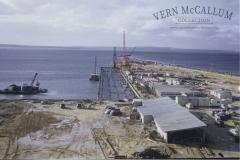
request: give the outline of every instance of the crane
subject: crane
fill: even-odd
[[[38,74],[36,73],[30,85],[32,88],[35,81]],[[39,85],[38,81],[36,85],[39,86]]]
[[[125,37],[125,33],[123,30],[123,59],[122,63],[120,67],[121,69],[126,68],[129,70],[130,70],[130,69],[131,65],[130,67],[128,56],[127,57],[126,52]]]
[[[126,55],[126,56],[130,57],[133,53],[136,48],[136,46],[131,53],[131,54]],[[123,55],[121,55],[118,57],[123,57]]]
[[[131,56],[134,51],[136,48],[136,46],[131,53],[132,54],[126,56]]]

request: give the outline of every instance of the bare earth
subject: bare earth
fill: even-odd
[[[143,125],[144,131],[142,133],[142,124],[137,120],[129,120],[128,116],[131,110],[131,106],[120,107],[124,114],[120,116],[111,116],[104,114],[104,105],[95,104],[93,109],[77,109],[76,105],[76,101],[69,101],[67,105],[68,109],[60,109],[59,104],[62,102],[56,102],[51,105],[43,105],[39,103],[32,104],[28,102],[19,102],[0,103],[1,110],[2,110],[1,118],[3,121],[0,127],[0,151],[1,159],[47,159],[51,158],[55,159],[66,158],[93,158],[102,159],[116,156],[117,155],[129,158],[133,157],[134,152],[140,152],[148,148],[152,148],[159,151],[164,158],[204,158],[218,157],[218,153],[222,153],[226,157],[239,157],[239,146],[227,132],[228,128],[236,125],[232,120],[239,120],[239,115],[233,118],[226,123],[228,127],[220,128],[214,125],[214,119],[209,113],[207,108],[193,110],[192,113],[197,116],[203,115],[207,120],[209,125],[206,131],[206,135],[207,143],[203,144],[196,142],[187,143],[181,142],[177,144],[166,144],[159,136],[155,142],[148,139],[149,133],[155,126]],[[167,146],[173,152],[166,153],[163,148]],[[208,155],[204,148],[205,147],[212,153]]]

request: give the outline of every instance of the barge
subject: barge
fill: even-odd
[[[21,86],[19,86],[15,84],[13,84],[9,86],[5,89],[4,90],[0,90],[0,94],[29,94],[27,95],[32,94],[42,93],[46,93],[49,91],[46,89],[40,89],[39,87],[40,83],[38,82],[37,81],[36,86],[33,86],[34,83],[38,74],[36,73],[30,85],[24,84]]]

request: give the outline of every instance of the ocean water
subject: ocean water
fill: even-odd
[[[191,52],[165,51],[160,52],[152,51],[148,51],[146,55],[146,51],[144,52],[137,52],[139,53],[133,55],[134,58],[144,60],[148,60],[157,62],[161,62],[163,64],[171,64],[200,69],[218,71],[227,72],[237,74],[239,74],[239,53],[233,52]]]
[[[30,95],[6,95],[0,94],[0,99],[70,99],[96,99],[98,90],[98,82],[93,82],[89,81],[90,74],[93,73],[95,56],[97,55],[98,67],[107,67],[111,66],[112,55],[112,51],[85,50],[73,48],[45,48],[25,47],[5,48],[0,48],[0,88],[3,89],[12,84],[22,85],[25,83],[30,84],[35,74],[38,73],[38,76],[36,80],[40,83],[40,88],[44,88],[48,89],[49,93]]]
[[[23,85],[25,83],[30,84],[35,74],[38,73],[38,77],[35,81],[41,83],[40,88],[44,88],[48,89],[49,93],[30,95],[8,95],[0,94],[0,99],[91,99],[93,100],[97,98],[98,86],[98,82],[92,82],[88,80],[94,68],[94,57],[97,56],[98,64],[98,71],[100,67],[109,67],[112,65],[113,53],[113,48],[99,48],[101,49],[94,48],[72,47],[48,47],[6,46],[0,46],[0,89],[4,89],[11,84]],[[239,73],[239,55],[235,53],[234,54],[230,53],[189,53],[173,51],[173,52],[143,51],[136,50],[131,57],[143,60],[150,60],[167,64],[171,64],[187,66],[204,69],[211,69],[211,62],[214,61],[212,68],[214,70],[221,70],[226,72]],[[120,47],[117,51],[118,58],[123,52]]]

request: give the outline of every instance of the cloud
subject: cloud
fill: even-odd
[[[17,5],[15,5],[17,4],[13,2],[15,1],[9,0],[0,0],[0,2],[6,6],[11,8],[14,9],[18,9]]]
[[[190,47],[184,42],[192,43],[191,46],[196,46],[194,41],[203,41],[202,48],[207,41],[214,43],[213,47],[217,46],[218,41],[225,42],[232,38],[231,45],[235,44],[235,49],[239,46],[236,44],[239,40],[238,35],[239,17],[237,7],[233,5],[234,1],[229,1],[232,3],[223,3],[222,7],[234,12],[232,20],[228,20],[221,18],[214,18],[214,24],[219,28],[218,30],[210,29],[171,29],[171,27],[177,27],[175,17],[168,17],[159,21],[152,15],[157,11],[171,7],[181,6],[183,1],[175,1],[167,2],[151,0],[147,1],[141,0],[117,0],[113,1],[103,0],[94,1],[90,0],[43,0],[39,1],[25,0],[0,0],[0,23],[1,37],[6,37],[6,39],[0,39],[0,43],[10,42],[12,43],[23,44],[20,38],[15,38],[21,36],[24,40],[24,44],[29,44],[36,43],[35,45],[42,44],[49,44],[60,45],[64,41],[64,45],[109,45],[122,44],[122,32],[126,32],[128,45],[135,45],[139,44],[147,46],[158,45],[164,45],[169,46],[174,45],[183,46],[179,48]],[[199,5],[204,5],[201,1],[197,1]],[[195,3],[191,1],[191,6]]]

